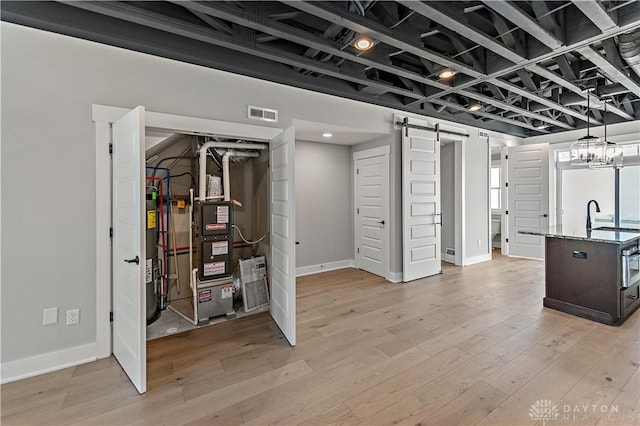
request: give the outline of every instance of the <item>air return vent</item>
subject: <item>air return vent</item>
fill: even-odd
[[[248,118],[253,119],[272,122],[278,122],[278,112],[275,110],[253,106],[248,106]]]

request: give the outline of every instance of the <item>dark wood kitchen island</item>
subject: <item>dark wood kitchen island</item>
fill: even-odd
[[[545,234],[523,231],[518,232],[545,236],[545,297],[543,301],[544,306],[609,325],[619,325],[640,306],[640,283],[636,282],[628,287],[623,287],[623,270],[622,253],[639,246],[640,232],[627,230],[599,229],[588,230],[584,229],[574,232],[563,231],[562,226],[554,226]]]

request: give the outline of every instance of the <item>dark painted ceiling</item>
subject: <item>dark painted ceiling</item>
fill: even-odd
[[[107,1],[67,2],[1,1],[2,20],[285,84],[521,136],[529,136],[587,127],[587,115],[592,126],[604,123],[603,101],[608,99],[606,123],[640,119],[640,1],[607,1],[585,0],[563,1],[363,1],[322,2],[310,1],[185,1],[117,2]],[[361,33],[370,36],[376,43],[370,51],[360,52],[352,44]],[[438,79],[439,72],[447,66],[458,72],[451,80]],[[476,102],[482,107],[473,113],[467,108]],[[591,89],[590,107],[587,111],[587,92]]]

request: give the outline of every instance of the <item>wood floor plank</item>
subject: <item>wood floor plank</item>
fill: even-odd
[[[507,258],[494,253],[494,260],[462,268],[443,264],[443,274],[403,284],[394,284],[360,270],[347,268],[297,279],[297,346],[291,347],[267,312],[147,342],[147,393],[139,396],[113,357],[0,386],[1,424],[14,425],[163,425],[286,425],[489,424],[494,425],[535,424],[528,411],[537,400],[548,400],[557,405],[561,416],[553,424],[640,425],[640,313],[633,314],[621,327],[610,327],[543,307],[544,263],[536,260]],[[582,407],[590,404],[610,411],[582,417],[580,422],[564,417],[565,407]]]
[[[620,392],[612,402],[610,406],[611,410],[602,416],[597,425],[640,425],[640,369],[636,369],[635,373],[627,382]]]
[[[493,410],[509,396],[505,393],[483,381],[479,381],[464,392],[450,401],[431,415],[421,420],[419,424],[446,425],[460,425],[473,424],[487,416]]]
[[[579,348],[573,347],[555,360],[516,391],[478,424],[505,425],[524,424],[530,422],[529,411],[533,404],[540,400],[548,400],[554,403],[558,401],[603,357],[599,354]]]

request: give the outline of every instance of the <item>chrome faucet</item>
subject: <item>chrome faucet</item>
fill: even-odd
[[[595,203],[596,208],[596,212],[601,212],[599,205],[597,201],[592,199],[593,200],[588,201],[587,206],[586,230],[591,230],[592,228],[591,216],[590,211],[590,207],[591,203]]]

